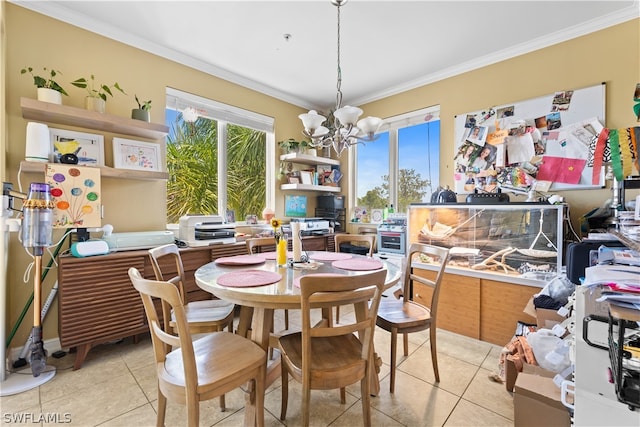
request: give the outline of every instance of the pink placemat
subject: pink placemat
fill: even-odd
[[[384,266],[382,262],[376,259],[366,258],[355,258],[351,259],[345,260],[340,260],[332,262],[332,267],[347,270],[354,270],[358,271],[375,270],[380,269]]]
[[[302,277],[316,276],[317,277],[337,277],[344,276],[344,275],[332,273],[318,273],[314,274],[308,274],[294,279],[294,286],[299,288],[300,286],[300,281]]]
[[[264,259],[269,260],[275,260],[276,258],[276,252],[274,251],[270,252],[267,252],[256,254],[257,255],[264,257]],[[287,254],[287,258],[292,258],[293,254],[293,252],[288,251]]]
[[[215,260],[215,264],[226,265],[253,265],[260,264],[265,262],[265,257],[261,255],[258,254],[254,255],[241,255],[226,257],[222,257]]]
[[[263,286],[279,282],[282,278],[282,275],[274,272],[259,270],[244,270],[242,271],[237,271],[223,274],[217,278],[217,284],[228,287],[252,287]]]
[[[330,261],[345,260],[353,258],[353,254],[334,252],[315,252],[310,254],[310,259],[318,261]]]

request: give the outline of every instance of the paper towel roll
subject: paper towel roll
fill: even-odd
[[[301,262],[302,248],[300,233],[301,229],[301,222],[291,222],[292,239],[293,259],[294,262]]]
[[[42,123],[31,122],[27,123],[26,138],[25,159],[29,161],[45,162],[49,162],[50,142],[50,138],[48,126]]]

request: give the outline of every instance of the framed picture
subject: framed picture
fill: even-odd
[[[307,211],[306,209],[307,205],[307,196],[285,195],[285,216],[290,217],[306,217]]]
[[[301,171],[300,173],[301,183],[304,184],[309,184],[309,185],[313,184],[313,175],[311,172],[307,171]]]
[[[83,166],[104,166],[104,139],[103,135],[92,134],[61,129],[49,128],[51,142],[50,153],[52,153],[52,163],[60,163],[60,156],[66,154],[75,154],[78,158],[78,165]]]
[[[129,169],[151,171],[162,171],[160,150],[161,148],[159,144],[113,137],[113,148],[114,168]]]
[[[51,189],[50,194],[54,203],[52,228],[74,228],[101,227],[102,200],[101,195],[101,172],[99,168],[79,166],[74,164],[58,164],[48,163],[45,178]]]
[[[291,184],[299,184],[300,182],[300,177],[296,176],[289,176],[288,179],[288,183]]]
[[[235,212],[236,211],[227,209],[226,212],[226,222],[230,224],[235,223]]]

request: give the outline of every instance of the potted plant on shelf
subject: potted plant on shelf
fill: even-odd
[[[143,121],[150,122],[150,118],[151,100],[141,102],[135,94],[134,97],[138,105],[138,109],[132,109],[132,119],[135,119]]]
[[[21,74],[29,73],[33,78],[34,85],[37,87],[37,99],[40,101],[53,103],[61,105],[62,101],[61,94],[68,96],[68,94],[54,79],[57,75],[62,73],[56,70],[43,67],[44,72],[49,74],[49,76],[45,77],[38,75],[33,75],[33,67],[26,67],[21,70]]]
[[[88,110],[104,113],[106,105],[107,95],[114,97],[112,90],[113,89],[118,91],[126,95],[125,91],[121,88],[117,82],[111,85],[101,84],[95,84],[95,75],[91,75],[89,81],[85,78],[80,78],[70,83],[77,87],[87,89],[88,95],[85,100],[85,108]]]
[[[312,148],[309,142],[305,140],[298,141],[293,138],[289,138],[289,139],[277,142],[281,149],[286,153],[304,153],[308,149],[312,149]]]

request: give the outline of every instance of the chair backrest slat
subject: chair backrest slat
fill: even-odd
[[[252,254],[259,253],[276,250],[275,245],[275,238],[271,237],[259,237],[245,240],[248,254]]]
[[[170,282],[145,279],[136,268],[132,267],[127,271],[136,290],[140,293],[149,325],[153,344],[156,363],[163,363],[172,347],[180,347],[185,371],[185,382],[196,382],[191,385],[194,391],[197,384],[197,371],[191,335],[189,329],[183,304],[177,288]],[[152,299],[157,298],[170,307],[174,312],[176,326],[175,330],[159,322],[158,314]]]
[[[367,255],[371,257],[375,251],[376,247],[376,234],[337,234],[334,236],[335,244],[335,252],[340,252],[340,243],[350,243],[357,242],[366,243],[369,250]]]
[[[386,277],[386,270],[381,270],[371,273],[352,276],[345,275],[341,277],[304,276],[300,279],[302,319],[303,359],[313,356],[304,352],[310,352],[312,338],[336,336],[358,333],[363,346],[362,359],[368,358],[368,353],[371,348],[376,317]],[[311,326],[311,310],[320,307],[329,308],[345,304],[345,300],[354,305],[355,311],[363,314],[362,318],[350,323],[344,321],[338,325],[332,322],[323,322]]]
[[[412,243],[409,248],[405,270],[403,291],[405,299],[409,299],[411,294],[411,286],[414,281],[427,285],[433,288],[433,293],[431,301],[430,310],[432,317],[435,317],[441,286],[440,286],[449,257],[449,249],[432,245],[417,243]],[[427,279],[413,274],[412,262],[415,254],[421,254],[430,258],[432,262],[438,264],[435,280]]]

